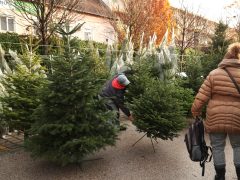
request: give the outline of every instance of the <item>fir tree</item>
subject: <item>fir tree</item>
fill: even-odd
[[[214,36],[212,38],[212,44],[213,50],[223,53],[224,53],[226,49],[230,43],[230,40],[227,40],[226,35],[226,30],[228,29],[228,25],[223,23],[223,22],[220,21],[215,30]]]
[[[32,135],[26,144],[27,148],[31,151],[34,157],[40,157],[64,165],[76,162],[81,162],[84,157],[89,154],[99,150],[107,145],[114,145],[116,138],[116,133],[114,127],[109,123],[109,119],[113,118],[112,113],[106,110],[102,101],[98,99],[97,94],[104,83],[106,79],[101,79],[102,75],[99,71],[99,67],[93,57],[92,51],[80,56],[66,45],[65,55],[63,56],[56,57],[52,63],[53,71],[48,77],[49,83],[42,92],[41,105],[35,113],[36,123],[31,130]]]
[[[217,68],[218,65],[222,60],[226,52],[226,50],[228,46],[231,42],[231,40],[227,39],[226,32],[226,31],[228,27],[227,25],[222,23],[223,22],[219,22],[218,26],[216,27],[214,35],[212,38],[212,47],[211,51],[204,56],[202,60],[203,72],[204,77],[206,77],[209,73],[211,71],[216,68]]]
[[[131,85],[129,87],[128,101],[130,104],[130,108],[133,113],[134,119],[134,123],[137,127],[138,131],[146,133],[148,137],[153,138],[160,138],[165,140],[172,139],[177,136],[178,131],[184,127],[185,121],[185,110],[186,106],[190,109],[189,103],[186,102],[186,97],[190,96],[183,97],[186,95],[186,91],[177,84],[171,77],[172,77],[170,69],[172,67],[170,63],[162,64],[157,64],[155,57],[157,56],[149,56],[146,58],[144,58],[134,64],[132,68],[134,72],[132,76],[130,76],[131,81]],[[159,74],[165,74],[163,79]]]
[[[131,106],[131,110],[133,111],[134,117],[137,120],[133,122],[137,127],[140,132],[146,133],[148,137],[153,138],[160,138],[164,140],[171,139],[177,136],[178,131],[182,130],[184,126],[184,113],[181,101],[176,95],[178,92],[176,88],[173,84],[166,84],[163,82],[156,79],[150,79],[146,84],[147,90],[138,98],[133,98],[133,102]]]
[[[186,72],[186,77],[181,77],[177,78],[181,81],[178,82],[181,84],[181,87],[189,88],[193,90],[196,95],[200,87],[204,80],[203,76],[203,69],[201,61],[201,58],[203,54],[201,52],[191,49],[187,52],[186,62],[184,70],[185,74]]]
[[[25,135],[28,134],[27,130],[29,130],[31,126],[34,122],[32,115],[34,111],[39,105],[40,100],[38,95],[39,89],[41,89],[45,81],[45,77],[43,69],[40,64],[41,61],[39,57],[29,52],[27,52],[20,56],[20,61],[15,64],[14,68],[12,73],[6,73],[1,82],[5,90],[3,96],[1,96],[2,110],[0,115],[2,120],[6,122],[10,127],[10,129],[15,129],[25,131]]]

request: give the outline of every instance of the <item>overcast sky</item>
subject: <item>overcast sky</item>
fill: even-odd
[[[188,7],[193,8],[196,12],[198,8],[200,13],[200,14],[206,17],[211,20],[217,21],[217,22],[222,19],[225,21],[227,17],[229,17],[231,16],[230,12],[224,9],[226,6],[234,2],[234,0],[184,0],[184,3],[188,5]],[[171,6],[176,7],[180,7],[180,0],[169,0]]]

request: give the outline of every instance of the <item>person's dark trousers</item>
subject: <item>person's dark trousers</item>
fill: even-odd
[[[98,96],[98,97],[100,100],[104,98],[105,98],[105,105],[106,109],[111,110],[114,114],[114,115],[113,119],[109,119],[109,123],[119,129],[120,125],[120,123],[119,116],[120,116],[118,107],[115,104],[110,98],[103,97],[99,95]]]
[[[239,180],[240,180],[240,166],[235,166],[236,172],[238,179]]]
[[[108,99],[106,103],[106,105],[107,109],[111,110],[114,114],[115,118],[114,116],[114,119],[111,120],[111,123],[117,127],[115,128],[119,128],[120,126],[120,122],[119,118],[120,116],[118,107],[116,106],[114,102],[110,99]]]
[[[215,166],[216,175],[215,176],[215,180],[225,180],[225,173],[226,171],[225,166]]]

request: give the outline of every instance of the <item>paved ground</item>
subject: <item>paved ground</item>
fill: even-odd
[[[201,177],[201,169],[198,163],[190,161],[183,141],[185,132],[183,131],[180,136],[172,141],[165,141],[159,140],[158,144],[154,143],[156,149],[156,153],[154,153],[149,139],[145,138],[133,147],[130,146],[139,139],[142,135],[136,131],[134,126],[129,122],[125,121],[128,125],[127,131],[120,133],[118,142],[115,147],[110,147],[87,158],[90,159],[103,158],[99,160],[87,161],[80,166],[78,165],[70,165],[66,167],[59,167],[47,162],[36,160],[37,161],[32,160],[28,153],[21,151],[6,154],[0,154],[0,180],[79,180],[149,180],[199,180],[201,179],[212,180],[214,175],[213,166],[213,162],[206,164],[206,170],[205,177]],[[237,179],[235,173],[232,161],[232,151],[228,141],[226,149],[227,160],[227,180]]]

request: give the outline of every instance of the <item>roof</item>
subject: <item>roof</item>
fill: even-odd
[[[97,16],[109,18],[112,18],[112,13],[109,7],[101,0],[83,0],[79,5],[79,7],[76,7],[75,10],[81,12]]]
[[[75,5],[76,6],[72,9],[80,13],[91,14],[91,15],[103,17],[108,18],[112,18],[112,12],[110,8],[101,0],[79,0],[79,2]],[[18,0],[20,1],[32,3],[34,2],[38,2],[38,0]],[[67,0],[64,2],[65,4]],[[70,1],[72,0],[68,0]]]

